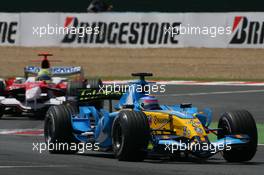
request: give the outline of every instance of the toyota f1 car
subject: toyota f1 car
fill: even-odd
[[[20,77],[10,78],[6,80],[2,79],[0,81],[0,117],[4,114],[9,113],[13,113],[17,114],[22,113],[32,113],[37,115],[37,117],[44,117],[47,110],[49,106],[62,104],[66,100],[66,96],[75,96],[74,91],[75,93],[76,88],[85,87],[86,83],[91,83],[95,86],[98,86],[100,84],[100,80],[91,80],[88,82],[84,79],[83,74],[83,70],[79,67],[50,67],[50,62],[47,57],[53,54],[43,53],[38,55],[44,57],[41,61],[41,67],[33,66],[28,66],[24,68],[25,77]]]
[[[159,105],[156,97],[149,95],[143,92],[137,92],[136,88],[139,86],[143,87],[149,84],[144,77],[153,75],[149,73],[137,73],[131,75],[140,77],[140,79],[130,83],[128,90],[125,92],[115,92],[106,94],[102,92],[96,92],[91,89],[81,89],[78,104],[66,104],[50,107],[46,115],[44,130],[45,140],[51,153],[76,153],[81,147],[75,146],[81,143],[89,143],[99,147],[99,151],[113,151],[115,155],[119,160],[130,161],[140,161],[145,159],[147,155],[164,155],[176,158],[182,156],[186,156],[191,155],[198,158],[206,159],[221,151],[224,158],[230,162],[239,162],[251,160],[255,154],[257,149],[257,131],[254,119],[248,111],[244,110],[225,112],[220,118],[218,128],[209,128],[213,112],[209,109],[200,110],[190,104],[169,105]],[[109,100],[109,111],[103,108],[99,109],[85,103],[97,100]],[[211,141],[207,135],[212,134],[217,136],[217,141]],[[116,111],[112,112],[112,100],[120,100],[114,106]]]

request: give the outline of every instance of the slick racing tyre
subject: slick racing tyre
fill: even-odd
[[[113,123],[112,130],[112,136],[113,150],[117,158],[122,161],[143,161],[147,154],[146,150],[150,139],[150,129],[147,116],[142,112],[138,112],[126,110],[120,112],[118,116],[115,119]]]
[[[5,106],[0,105],[0,119],[1,119],[4,113],[5,108],[3,107]]]
[[[79,92],[79,89],[86,88],[90,88],[95,90],[98,91],[100,90],[100,86],[102,86],[102,82],[101,79],[91,79],[84,82],[80,81],[70,81],[68,84],[66,95],[69,97],[77,97]],[[93,106],[97,109],[102,109],[104,106],[104,102],[103,100],[99,100],[97,101],[86,103],[86,105]]]
[[[72,104],[62,104],[64,105],[52,106],[50,107],[47,113],[44,124],[44,131],[45,141],[48,145],[49,151],[51,153],[73,154],[77,152],[78,152],[78,144],[79,142],[75,138],[73,134],[73,131],[71,123],[71,115],[73,115],[76,111],[76,107],[72,106],[68,106]]]
[[[245,145],[241,145],[241,147],[234,146],[229,150],[223,151],[223,157],[229,162],[239,162],[248,161],[252,159],[256,153],[258,140],[256,124],[254,119],[253,117],[248,111],[244,110],[241,110],[237,111],[227,112],[222,115],[219,121],[218,128],[223,129],[218,132],[218,139],[224,138],[226,134],[227,135],[243,134],[247,134],[250,138],[250,142]]]
[[[0,96],[4,96],[5,87],[5,83],[1,78],[0,80]],[[5,110],[4,106],[1,106],[0,104],[0,117],[1,119],[3,115]]]
[[[90,79],[86,81],[86,87],[89,88],[98,89],[98,91],[103,84],[101,79]]]
[[[4,96],[5,88],[6,88],[5,83],[1,78],[0,81],[0,96]]]
[[[70,114],[71,115],[78,114],[79,111],[77,106],[76,103],[72,102],[68,102],[66,103],[65,104],[65,105],[68,110]]]
[[[77,97],[79,92],[79,89],[84,88],[85,88],[85,83],[81,81],[69,81],[68,83],[66,92],[66,96]]]
[[[101,89],[99,88],[103,86],[102,80],[101,82],[101,79],[89,79],[88,81],[87,79],[86,86],[87,88],[91,88],[97,90],[95,91],[99,91]],[[99,101],[90,102],[86,105],[93,106],[97,109],[102,109],[104,106],[104,101],[102,100],[97,100]]]

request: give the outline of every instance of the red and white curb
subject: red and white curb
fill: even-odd
[[[43,136],[44,134],[44,133],[43,129],[0,129],[0,135],[14,135],[29,136]]]
[[[213,81],[215,82],[209,81],[174,81],[151,81],[150,79],[150,82],[154,82],[158,84],[173,85],[207,85],[218,85],[235,86],[264,86],[264,82],[260,82],[246,81]],[[126,84],[129,82],[134,81],[132,80],[113,80],[111,81],[103,81],[104,84]]]

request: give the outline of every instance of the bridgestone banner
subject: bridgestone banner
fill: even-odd
[[[45,46],[68,47],[102,47],[145,48],[154,48],[163,47],[168,48],[191,47],[228,48],[263,48],[264,44],[264,12],[254,13],[240,13],[235,13],[16,13],[0,13],[0,46],[17,46],[40,47]]]
[[[19,28],[19,14],[1,13],[0,14],[0,45],[8,46],[13,45],[19,45],[19,35],[20,37]]]

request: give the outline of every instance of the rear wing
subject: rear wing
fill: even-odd
[[[25,77],[28,77],[29,74],[33,75],[37,75],[40,70],[40,67],[32,66],[28,66],[24,68],[24,71]]]
[[[54,76],[68,76],[77,74],[81,74],[82,77],[83,75],[83,69],[79,66],[73,67],[75,66],[68,67],[62,66],[64,67],[52,67],[51,66],[50,71],[53,77]],[[41,69],[40,67],[34,66],[28,66],[24,68],[24,71],[25,77],[28,77],[28,75],[37,75],[38,73]]]

